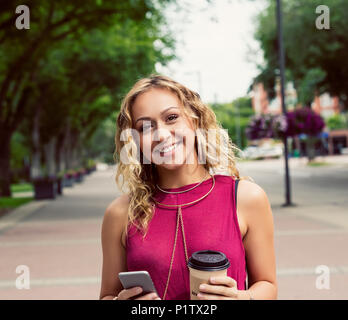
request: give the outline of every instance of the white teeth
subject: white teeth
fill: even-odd
[[[175,144],[167,148],[160,150],[160,152],[164,152],[165,153],[170,151],[175,148],[178,144],[178,143]]]
[[[176,144],[174,145],[173,145],[170,147],[163,149],[162,152],[166,152],[170,151],[175,148]]]

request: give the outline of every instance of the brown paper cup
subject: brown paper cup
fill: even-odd
[[[227,276],[227,270],[230,265],[230,263],[227,258],[222,252],[210,250],[204,250],[202,251],[197,251],[193,253],[188,262],[189,272],[190,270],[190,300],[200,300],[197,296],[200,290],[199,289],[200,284],[205,283],[209,283],[209,278],[215,276]]]

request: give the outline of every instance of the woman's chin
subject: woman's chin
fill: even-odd
[[[183,164],[161,164],[160,167],[165,169],[168,170],[176,170],[183,166]]]
[[[165,161],[159,164],[156,164],[156,166],[167,170],[174,170],[178,169],[184,165],[185,164],[185,160],[184,159],[176,160],[169,159],[168,161]]]

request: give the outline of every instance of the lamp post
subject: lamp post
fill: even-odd
[[[285,84],[285,58],[283,42],[282,14],[282,5],[281,0],[276,0],[277,33],[278,37],[278,50],[279,56],[280,78],[281,98],[281,102],[282,112],[285,117],[286,115],[286,109],[284,88]],[[292,206],[291,199],[291,193],[290,178],[288,160],[288,148],[287,139],[286,135],[283,139],[284,146],[285,168],[285,190],[286,188],[285,197],[285,202],[283,206]]]

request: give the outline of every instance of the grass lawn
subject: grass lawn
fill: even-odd
[[[18,184],[12,184],[11,187],[11,192],[13,193],[18,192],[22,192],[33,191],[33,185],[29,183],[22,183]]]
[[[17,198],[7,197],[3,197],[1,198],[0,199],[0,218],[3,214],[4,215],[10,211],[20,206],[33,200],[33,197]]]
[[[17,198],[7,197],[4,197],[0,198],[0,208],[15,208],[21,205],[31,201],[33,200],[33,197]]]
[[[313,161],[315,162],[309,162],[307,165],[311,167],[315,167],[326,166],[330,165],[329,163],[325,162],[317,162]]]

